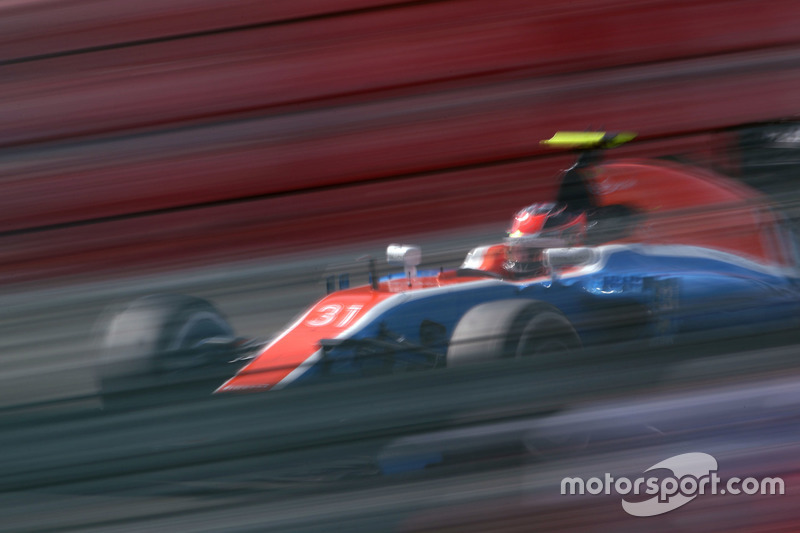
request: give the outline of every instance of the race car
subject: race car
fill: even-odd
[[[369,284],[350,288],[344,276],[329,280],[329,293],[266,343],[240,338],[211,303],[190,296],[158,295],[144,297],[108,312],[101,325],[101,355],[97,373],[104,398],[110,402],[147,387],[175,388],[179,375],[191,375],[212,382],[215,393],[272,390],[330,380],[450,367],[505,358],[537,358],[544,365],[566,362],[588,347],[633,345],[641,349],[678,343],[699,336],[704,340],[796,328],[800,313],[800,280],[797,251],[791,231],[764,195],[731,179],[700,169],[660,160],[600,161],[601,153],[636,137],[631,133],[559,132],[543,144],[579,151],[578,162],[563,174],[557,199],[535,203],[517,213],[505,238],[473,249],[458,269],[417,270],[423,261],[420,248],[412,245],[392,244],[387,248],[387,261],[403,270],[380,278],[373,263]]]

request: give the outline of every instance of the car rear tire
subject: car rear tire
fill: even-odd
[[[552,305],[537,300],[501,300],[478,305],[469,310],[458,323],[451,338],[447,353],[447,367],[504,358],[534,357],[542,362],[558,360],[570,355],[580,349],[581,343],[579,336],[566,317]]]
[[[146,296],[108,310],[98,323],[96,336],[99,350],[97,378],[105,409],[127,409],[157,405],[172,401],[206,396],[232,372],[226,367],[224,349],[235,340],[234,331],[226,319],[210,302],[198,298],[182,295],[163,294]]]

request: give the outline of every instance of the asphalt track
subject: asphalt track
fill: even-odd
[[[752,531],[781,530],[800,518],[796,510],[800,367],[795,346],[712,354],[701,345],[691,353],[659,352],[594,360],[588,364],[535,373],[523,363],[491,365],[334,384],[267,394],[213,398],[124,413],[100,411],[93,375],[92,329],[96,318],[107,304],[151,292],[185,292],[215,300],[240,332],[267,337],[323,292],[322,276],[352,263],[361,252],[380,254],[378,242],[353,249],[336,249],[311,257],[266,258],[233,265],[128,278],[21,287],[0,297],[2,364],[0,375],[0,531],[312,531],[331,530],[374,531],[621,531]],[[636,518],[626,515],[615,497],[568,497],[558,494],[561,477],[608,471],[631,476],[674,454],[703,451],[718,458],[722,475],[783,475],[788,488],[785,496],[704,497],[662,517]],[[498,228],[481,228],[467,234],[420,237],[429,266],[454,265],[472,244],[488,240]]]

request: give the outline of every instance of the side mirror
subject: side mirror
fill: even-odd
[[[596,249],[587,247],[576,247],[572,248],[551,248],[543,251],[543,262],[550,272],[556,273],[564,268],[588,266],[599,261],[600,255]]]

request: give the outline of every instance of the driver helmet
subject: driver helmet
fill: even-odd
[[[569,211],[565,203],[535,203],[519,211],[514,217],[505,242],[507,250],[506,270],[516,275],[544,275],[546,270],[543,261],[543,250],[549,248],[569,247],[582,242],[585,236],[587,218],[585,212]]]

